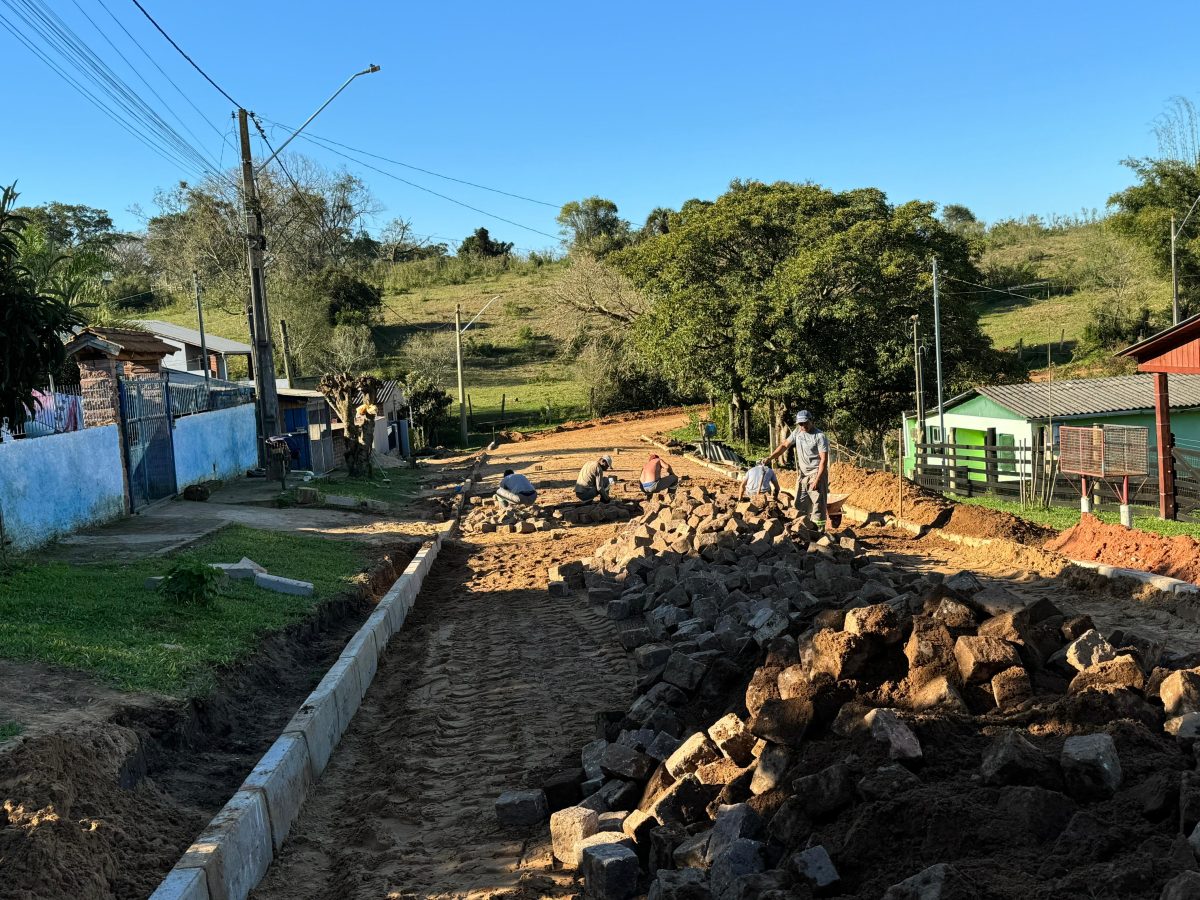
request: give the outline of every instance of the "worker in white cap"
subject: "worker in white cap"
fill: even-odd
[[[607,502],[609,498],[609,491],[614,479],[607,475],[613,464],[612,457],[608,455],[603,455],[596,460],[588,462],[581,468],[574,489],[577,496],[582,502],[590,502],[598,497],[603,502]]]
[[[810,508],[810,518],[813,525],[822,531],[825,526],[828,491],[828,472],[829,442],[824,432],[815,426],[808,410],[802,410],[795,415],[796,428],[767,458],[768,463],[781,456],[794,446],[798,474],[796,492],[796,504],[799,509],[802,496],[807,498]]]

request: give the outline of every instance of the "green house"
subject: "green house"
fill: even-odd
[[[998,476],[1017,475],[1015,464],[1002,448],[1032,447],[1052,422],[1057,446],[1058,426],[1115,425],[1145,426],[1149,431],[1150,472],[1155,452],[1153,378],[1149,373],[1104,378],[1059,380],[1006,385],[980,386],[946,401],[944,415],[947,444],[959,445],[955,455],[961,461],[984,457],[984,446],[998,447]],[[1200,450],[1200,375],[1172,375],[1170,383],[1171,425],[1178,447]],[[903,416],[905,474],[911,475],[915,464],[916,416],[910,413]],[[926,441],[931,444],[942,444],[941,421],[936,407],[925,417]],[[981,466],[969,465],[973,481],[986,478]]]

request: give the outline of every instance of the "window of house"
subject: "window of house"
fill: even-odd
[[[1015,435],[999,433],[997,437],[997,463],[999,474],[1016,474]]]
[[[927,439],[929,443],[942,443],[942,432],[940,426],[934,425],[929,425],[927,428]]]

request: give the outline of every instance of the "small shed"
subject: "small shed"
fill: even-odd
[[[1159,488],[1160,516],[1165,519],[1176,519],[1178,512],[1174,465],[1175,427],[1172,420],[1172,394],[1186,383],[1185,379],[1200,376],[1200,315],[1195,315],[1121,351],[1116,355],[1136,360],[1139,373],[1147,373],[1152,377],[1155,419],[1154,431],[1157,447],[1157,467]]]
[[[294,469],[308,470],[320,475],[332,470],[337,464],[331,410],[325,397],[319,391],[296,388],[278,388],[279,407],[292,456]]]
[[[158,374],[164,357],[175,349],[151,333],[141,330],[100,326],[88,326],[65,343],[66,354],[74,357],[79,366],[83,401],[83,413],[85,428],[119,421],[119,380],[124,377]]]

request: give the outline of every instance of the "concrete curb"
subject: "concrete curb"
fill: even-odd
[[[678,448],[673,448],[646,435],[639,435],[641,440],[668,454],[681,456],[688,461],[708,469],[718,474],[726,476],[735,481],[739,480],[740,471],[733,467],[716,464],[702,458],[697,455],[683,452]]]
[[[238,791],[197,838],[151,896],[151,900],[244,900],[265,874],[301,810],[311,787],[316,783],[357,710],[377,670],[379,660],[392,636],[400,631],[445,540],[454,536],[463,507],[487,455],[480,453],[460,491],[453,517],[440,528],[435,538],[423,544],[404,571],[348,643],[332,667],[287,724],[278,740],[268,749]]]

